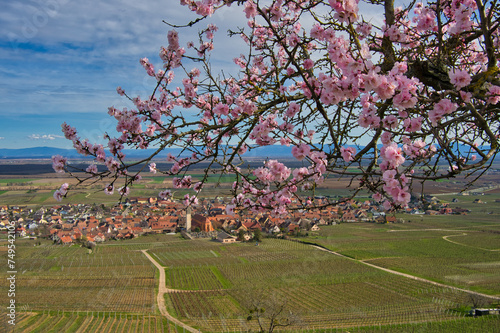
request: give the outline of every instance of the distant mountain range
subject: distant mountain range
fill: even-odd
[[[86,157],[77,153],[75,149],[66,149],[50,147],[33,147],[35,148],[13,149],[0,149],[0,160],[13,159],[50,159],[55,155],[60,155],[70,159],[92,160],[92,157]],[[278,158],[282,159],[286,157],[293,159],[292,154],[292,147],[277,145],[259,147],[247,152],[243,156],[244,159],[253,160],[263,160],[267,158]],[[124,152],[127,158],[136,160],[149,157],[156,149],[149,149],[143,150],[137,149],[125,149]],[[155,161],[164,161],[168,153],[176,156],[181,152],[181,148],[168,148],[155,157]],[[471,149],[465,146],[463,148],[463,153],[465,153]],[[351,146],[356,148],[359,151],[362,147]],[[190,156],[192,153],[186,153],[185,156]],[[107,150],[107,155],[110,155]]]
[[[70,159],[91,159],[91,157],[86,157],[77,153],[75,149],[67,149],[51,147],[32,147],[34,148],[12,149],[0,149],[0,159],[50,159],[55,155],[60,155]],[[281,146],[263,146],[265,147],[260,147],[245,154],[245,157],[252,158],[264,158],[268,157],[273,158],[291,156],[291,147]],[[129,149],[124,151],[128,159],[129,158],[136,159],[145,158],[151,155],[154,151],[154,149],[138,150]],[[156,158],[159,159],[166,158],[167,154],[170,153],[175,156],[181,151],[180,148],[170,148],[172,149],[167,149]]]

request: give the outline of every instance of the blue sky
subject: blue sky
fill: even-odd
[[[166,34],[170,29],[162,20],[177,24],[186,23],[195,16],[187,8],[180,5],[178,0],[148,0],[139,2],[135,0],[90,0],[86,1],[68,0],[25,0],[4,2],[0,14],[0,124],[0,148],[21,148],[43,146],[70,148],[72,143],[62,137],[61,125],[64,121],[77,128],[81,136],[95,142],[100,139],[105,131],[113,131],[115,124],[107,114],[107,108],[111,106],[122,107],[128,105],[125,99],[116,93],[116,87],[121,86],[133,95],[145,96],[152,91],[154,82],[147,76],[139,63],[139,58],[148,57],[155,65],[159,65],[158,52],[161,46],[167,44]],[[213,20],[220,22],[238,24],[236,20],[240,17],[239,25],[245,24],[240,15],[235,15],[236,8],[231,8],[223,13],[214,15]],[[179,30],[183,42],[192,41],[197,30]],[[222,50],[231,46],[225,42],[225,29],[221,29],[218,34],[223,42],[219,45]],[[232,66],[231,59],[222,59],[220,66]]]
[[[104,132],[113,132],[115,121],[106,114],[109,106],[121,107],[130,106],[125,99],[116,93],[116,86],[122,86],[129,94],[145,96],[153,90],[154,82],[147,75],[139,63],[139,58],[148,57],[157,69],[160,64],[158,56],[159,47],[167,44],[167,33],[170,29],[162,20],[175,24],[185,24],[196,16],[179,4],[179,0],[86,0],[22,0],[18,1],[4,1],[0,15],[0,124],[0,148],[23,148],[45,146],[71,148],[71,143],[62,136],[61,125],[64,121],[77,128],[81,137],[94,142],[101,140]],[[229,39],[226,34],[228,27],[247,26],[241,7],[233,6],[215,14],[210,20],[220,26],[215,41],[216,51],[212,57],[215,69],[223,69],[227,72],[235,67],[231,60],[244,51],[240,40],[236,37]],[[182,45],[191,40],[196,40],[196,29],[178,29]],[[210,22],[202,22],[198,29],[204,28]]]

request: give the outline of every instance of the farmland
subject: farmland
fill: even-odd
[[[286,313],[294,320],[289,330],[309,332],[500,332],[500,320],[497,315],[478,318],[468,316],[471,306],[497,306],[500,295],[500,207],[498,191],[493,190],[482,196],[439,195],[441,201],[470,210],[469,215],[423,215],[395,214],[405,223],[347,223],[325,226],[305,237],[289,240],[266,238],[257,246],[253,243],[222,244],[206,239],[185,240],[176,235],[150,235],[122,241],[111,241],[98,245],[93,251],[77,245],[63,246],[44,240],[16,239],[16,332],[180,332],[184,330],[161,314],[156,303],[159,278],[159,271],[140,250],[146,250],[165,270],[167,291],[164,298],[168,312],[186,324],[203,332],[241,332],[256,329],[256,320],[246,320],[251,309],[262,300],[269,312],[279,304],[286,304]],[[50,187],[57,188],[65,179],[41,177],[15,177],[1,182],[0,199],[4,205],[16,202],[31,206],[55,204]],[[71,192],[68,202],[116,202],[116,197],[105,196],[98,188]],[[136,195],[154,195],[161,188],[169,187],[171,179],[149,175],[136,191]],[[3,270],[0,274],[0,303],[5,310],[8,288],[7,273]],[[328,194],[340,185],[330,179],[321,190]],[[375,267],[385,268],[425,279],[418,280],[383,271]],[[7,243],[0,243],[1,260],[7,261]],[[2,311],[0,327],[13,331]],[[218,178],[209,179],[208,189],[214,191]],[[303,242],[315,244],[338,254],[328,253]],[[226,178],[220,180],[226,188],[233,179]],[[456,184],[446,183],[450,192]],[[193,178],[202,176],[193,171]]]
[[[300,242],[276,239],[266,239],[256,247],[254,243],[223,244],[204,239],[184,240],[175,235],[144,236],[130,241],[117,241],[97,246],[93,252],[78,246],[57,246],[41,240],[40,246],[32,240],[17,240],[18,275],[16,297],[18,313],[16,331],[57,331],[120,332],[127,331],[136,332],[175,331],[180,329],[160,315],[155,303],[158,271],[139,250],[147,249],[151,256],[165,268],[168,292],[165,296],[168,312],[187,324],[204,332],[243,331],[256,328],[255,321],[245,320],[253,303],[262,298],[286,303],[287,309],[295,318],[293,329],[316,331],[345,330],[364,332],[378,327],[383,331],[422,330],[451,332],[455,329],[494,331],[499,329],[499,319],[492,317],[479,319],[466,316],[474,299],[469,293],[391,274],[366,265],[363,261],[455,286],[499,296],[500,277],[498,244],[493,236],[480,230],[495,230],[496,226],[487,221],[475,222],[459,221],[454,227],[434,220],[392,225],[359,223],[324,226],[315,234],[303,240],[311,241],[358,260],[354,260],[329,253]],[[457,235],[453,240],[462,239],[463,245],[450,242],[442,237]],[[492,303],[492,299],[478,298],[484,304]],[[6,278],[2,277],[2,290],[7,288]],[[5,292],[0,296],[3,305],[7,301]],[[463,232],[474,235],[470,240],[463,236]],[[441,269],[431,269],[438,264]]]

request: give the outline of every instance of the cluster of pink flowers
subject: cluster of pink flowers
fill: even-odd
[[[454,103],[452,102],[448,99],[443,99],[434,105],[434,106],[432,110],[430,110],[428,116],[432,124],[435,126],[440,122],[443,117],[452,113],[456,110],[458,106]]]
[[[349,162],[353,160],[353,156],[355,155],[356,151],[357,150],[353,147],[341,147],[340,152],[345,162]]]
[[[118,188],[118,192],[120,196],[128,196],[130,192],[130,187],[126,186],[125,186]]]
[[[67,183],[63,183],[60,188],[54,192],[53,197],[58,201],[62,201],[63,197],[67,194],[69,188],[69,184]]]
[[[196,195],[190,196],[188,195],[190,194],[186,194],[184,197],[184,201],[183,202],[185,206],[197,205],[199,201],[198,202],[198,197]]]
[[[282,163],[281,163],[276,160],[270,160],[265,163],[265,167],[260,167],[254,170],[253,173],[262,183],[266,184],[270,184],[274,182],[281,182],[289,178],[290,174],[291,174],[291,170]]]
[[[392,169],[396,169],[404,163],[405,159],[402,152],[402,149],[398,147],[396,143],[392,142],[385,145],[380,149],[380,154],[384,162],[380,166],[382,170]]]
[[[473,12],[477,9],[477,5],[475,1],[469,0],[453,0],[450,9],[450,15],[454,18],[454,22],[450,26],[448,29],[448,33],[453,34],[459,34],[465,31],[469,31],[473,24],[473,22],[471,19]]]
[[[276,143],[276,139],[275,139],[269,135],[272,131],[278,127],[278,122],[277,124],[275,115],[269,115],[266,119],[262,119],[262,120],[259,124],[255,126],[251,133],[249,137],[250,139],[255,140],[256,143],[261,146],[272,145]]]
[[[304,143],[297,146],[294,146],[292,149],[292,153],[295,158],[300,161],[309,156],[310,151],[311,151],[310,147],[306,144],[305,145]]]
[[[424,7],[423,3],[417,3],[415,7],[414,12],[417,16],[414,17],[413,20],[418,25],[416,27],[418,31],[423,32],[429,30],[434,30],[436,26],[436,16],[434,11],[428,7]]]
[[[420,139],[418,139],[412,142],[408,138],[408,142],[403,145],[403,150],[406,155],[412,159],[427,158],[431,157],[436,151],[436,147],[433,145],[428,145]]]
[[[110,195],[114,194],[114,185],[112,184],[108,184],[104,189],[105,194]]]
[[[56,155],[52,157],[52,166],[54,170],[58,173],[64,173],[65,171],[65,166],[67,162],[67,159],[59,155]]]
[[[488,100],[487,98],[488,103],[494,105],[499,103],[500,101],[500,86],[495,85],[491,85],[489,88],[488,93],[487,92]]]
[[[172,196],[171,190],[163,190],[165,191],[161,191],[158,196],[163,200],[167,200],[171,198]]]
[[[456,69],[449,73],[450,78],[450,82],[458,89],[465,87],[470,84],[471,80],[471,78],[469,74],[466,70],[462,70]]]
[[[98,171],[97,165],[95,164],[91,164],[86,168],[86,172],[92,175],[97,175]]]
[[[403,174],[399,174],[396,169],[392,169],[384,171],[383,175],[383,179],[384,183],[383,189],[386,193],[390,195],[392,199],[395,204],[405,206],[410,202],[411,198],[411,194],[409,193],[408,182],[408,178]],[[390,200],[384,201],[384,206],[386,209],[390,207]]]
[[[337,19],[342,22],[353,22],[357,20],[358,8],[358,0],[345,0],[341,1],[337,0],[329,0],[329,4],[336,12],[334,16]]]
[[[95,160],[85,169],[90,178],[99,175],[96,163],[104,163],[108,173],[126,178],[128,183],[119,190],[120,195],[128,194],[130,186],[138,178],[128,175],[123,152],[125,145],[143,149],[159,143],[163,147],[178,146],[194,153],[191,157],[168,156],[166,161],[174,164],[164,174],[179,175],[191,165],[209,159],[220,165],[225,172],[237,172],[243,180],[234,186],[235,197],[229,211],[240,205],[246,206],[256,212],[271,208],[275,215],[284,213],[299,189],[308,190],[322,182],[326,173],[372,157],[374,167],[360,185],[378,192],[373,196],[389,207],[408,204],[412,176],[410,164],[426,166],[436,154],[446,154],[446,150],[434,147],[435,128],[449,132],[465,145],[482,136],[471,116],[464,117],[471,102],[479,110],[500,102],[500,87],[489,76],[479,90],[488,92],[479,97],[470,87],[473,76],[492,67],[481,38],[457,46],[447,77],[436,87],[425,71],[434,65],[432,61],[442,49],[439,45],[459,37],[473,36],[474,31],[481,31],[475,0],[457,0],[436,4],[414,3],[412,16],[410,9],[394,8],[395,20],[378,27],[363,20],[358,14],[358,0],[328,0],[332,14],[321,16],[308,32],[300,22],[301,15],[317,10],[318,3],[306,0],[266,2],[247,0],[238,2],[249,22],[240,35],[251,50],[233,60],[241,68],[240,75],[218,79],[209,66],[209,53],[214,47],[213,41],[217,27],[211,24],[199,32],[199,43],[188,42],[186,50],[181,47],[178,33],[172,29],[167,35],[168,46],[160,48],[161,69],[157,71],[147,57],[139,60],[147,74],[157,80],[154,92],[149,98],[129,97],[120,86],[116,92],[132,101],[135,110],[108,108],[108,114],[116,119],[118,138],[106,137],[111,156],[106,156],[103,144],[93,144],[79,138],[75,129],[64,123],[61,129],[80,154],[93,156]],[[278,144],[291,147],[292,156],[308,166],[292,169],[277,160],[269,160],[250,174],[244,174],[232,164],[235,153],[242,155],[255,147]],[[181,4],[201,16],[207,17],[235,1],[211,0],[181,0]],[[173,180],[173,188],[194,188],[196,195],[183,198],[186,205],[195,204],[203,186],[201,182],[194,184],[190,175]],[[364,139],[370,139],[370,153],[363,157],[345,143],[357,145]],[[459,152],[455,160],[457,171],[466,163],[477,158]],[[64,173],[67,161],[58,155],[52,159],[54,170]],[[197,67],[190,70],[182,60],[187,57],[203,63],[204,76]],[[183,117],[180,108],[199,110],[196,116]],[[185,74],[172,89],[174,70]],[[462,130],[452,126],[455,118],[467,121]],[[492,31],[493,45],[500,45],[500,32]],[[149,172],[158,173],[157,164],[149,162]],[[161,191],[160,198],[171,197],[170,192]],[[111,184],[104,190],[110,195],[115,187]],[[56,196],[65,196],[67,187]],[[486,119],[496,119],[485,112]],[[470,152],[481,152],[476,146]]]
[[[191,188],[192,186],[192,177],[188,175],[189,176],[187,176],[180,178],[175,177],[172,181],[174,189],[175,188]]]

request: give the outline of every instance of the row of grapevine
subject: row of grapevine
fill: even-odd
[[[17,322],[15,326],[10,327],[3,325],[5,332],[27,333],[38,332],[52,332],[57,333],[61,332],[74,333],[86,332],[93,333],[143,333],[166,332],[182,332],[182,329],[176,329],[176,325],[172,323],[160,316],[128,313],[112,312],[64,312],[45,311],[41,312],[19,313]]]

